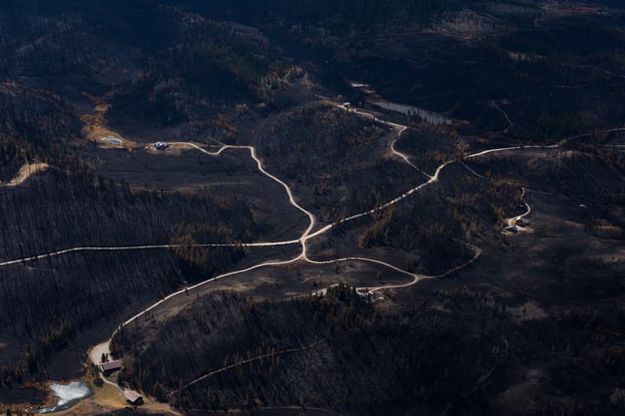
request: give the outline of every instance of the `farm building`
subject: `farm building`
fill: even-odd
[[[102,363],[101,363],[99,367],[101,372],[105,375],[107,375],[119,370],[123,367],[123,363],[122,360],[112,360],[114,361],[110,361]]]
[[[143,396],[141,395],[137,392],[133,390],[128,389],[124,389],[123,392],[125,398],[128,403],[134,405],[139,405],[143,404],[144,400],[143,401]]]

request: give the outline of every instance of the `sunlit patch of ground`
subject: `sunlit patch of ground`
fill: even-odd
[[[17,175],[13,179],[6,183],[0,182],[0,187],[16,187],[22,184],[31,177],[31,176],[44,171],[48,169],[49,165],[45,163],[41,162],[35,163],[27,163],[21,167]]]
[[[86,114],[81,117],[81,121],[84,123],[83,132],[84,136],[90,141],[95,142],[100,147],[106,149],[124,148],[133,149],[136,145],[136,143],[123,137],[119,134],[111,130],[106,127],[106,115],[111,105],[97,97],[89,96],[95,102],[94,112],[91,114]]]
[[[90,399],[99,404],[114,409],[122,408],[126,406],[125,400],[121,392],[118,387],[108,383],[95,383],[95,378],[91,377],[89,381],[89,386],[94,394]]]
[[[108,410],[106,411],[122,409],[129,406],[119,388],[111,383],[97,383],[94,377],[90,375],[88,382],[89,388],[93,391],[93,396],[85,400],[73,408],[71,413],[66,414],[93,414],[93,409]],[[144,396],[145,403],[139,408],[146,412],[163,415],[176,415],[180,414],[166,404],[159,403],[152,399]]]

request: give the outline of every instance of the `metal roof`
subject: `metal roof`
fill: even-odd
[[[100,363],[100,368],[104,371],[112,371],[120,369],[123,367],[123,361],[121,360],[112,360],[114,361],[105,362],[101,364]]]
[[[143,396],[137,392],[129,389],[124,389],[123,392],[125,399],[131,403],[135,403],[139,401],[143,400]]]

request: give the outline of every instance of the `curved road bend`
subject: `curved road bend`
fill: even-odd
[[[407,271],[386,262],[370,258],[360,257],[348,257],[325,261],[318,261],[310,259],[306,259],[307,263],[318,265],[328,265],[353,261],[370,263],[383,266],[397,272],[411,277],[413,280],[407,283],[391,285],[386,285],[375,287],[359,287],[355,290],[362,291],[371,293],[384,290],[393,289],[399,289],[411,287],[423,280],[429,280],[445,278],[456,272],[468,267],[476,261],[481,255],[482,251],[479,247],[471,246],[474,252],[474,256],[468,261],[444,273],[437,275],[423,275]]]
[[[449,165],[456,161],[448,161],[440,165],[427,182],[423,183],[394,199],[371,210],[345,218],[322,228],[316,232],[312,232],[316,224],[316,218],[312,213],[304,208],[296,201],[290,188],[285,182],[266,171],[263,166],[262,162],[257,156],[255,148],[251,146],[236,146],[226,145],[215,152],[210,152],[193,143],[187,142],[178,142],[171,144],[185,145],[196,149],[212,157],[218,156],[228,149],[246,149],[255,161],[260,172],[282,186],[287,193],[290,203],[309,218],[309,225],[302,235],[299,240],[274,243],[250,243],[256,246],[262,246],[296,244],[301,244],[302,250],[300,255],[289,260],[265,262],[248,268],[223,274],[171,294],[130,318],[117,327],[109,339],[95,348],[100,352],[110,352],[110,344],[114,336],[125,326],[133,322],[172,298],[182,295],[189,291],[225,278],[267,267],[275,267],[287,265],[303,260],[313,264],[325,264],[308,259],[307,241],[326,233],[337,225],[369,215],[396,204],[413,194],[438,181],[441,172]],[[412,281],[406,284],[373,288],[367,290],[377,290],[408,287],[413,285],[422,279],[440,277],[440,276],[422,276],[402,270],[388,263],[373,259],[359,258],[352,259],[386,266],[394,270],[412,277]],[[487,154],[530,147],[508,147],[479,152],[465,157],[468,159],[482,156]],[[406,127],[395,123],[378,120],[385,124],[405,131]],[[58,252],[53,255],[59,255],[69,252],[78,251],[82,249],[71,249]],[[456,268],[441,276],[450,274],[465,266],[465,265]],[[472,263],[481,254],[476,250],[476,257],[468,263]],[[367,113],[358,112],[367,117],[377,118]],[[329,263],[343,261],[348,261],[348,259],[339,259]],[[35,258],[44,258],[49,255],[42,255]],[[537,148],[550,148],[542,146],[533,146]],[[20,261],[12,261],[12,265]]]
[[[505,220],[506,224],[506,226],[510,227],[511,226],[516,226],[517,223],[521,220],[528,216],[532,213],[532,209],[526,199],[527,190],[524,188],[522,188],[522,194],[521,198],[526,208],[526,211],[522,214],[514,217],[508,218]]]
[[[209,156],[213,157],[220,156],[225,150],[232,149],[241,149],[249,151],[252,159],[256,162],[258,170],[264,175],[281,185],[287,193],[290,204],[308,217],[309,221],[309,225],[300,238],[303,252],[302,256],[305,256],[307,252],[307,248],[305,238],[309,235],[316,225],[316,217],[309,211],[304,208],[297,202],[289,185],[277,177],[266,171],[261,160],[257,155],[256,150],[253,146],[243,146],[225,145],[215,152],[211,152],[191,142],[172,142],[171,144],[178,145],[189,146]]]
[[[417,167],[410,159],[409,156],[397,150],[396,145],[403,135],[410,127],[380,119],[378,117],[371,113],[353,108],[349,108],[343,105],[328,101],[332,105],[348,112],[351,112],[362,117],[371,119],[376,122],[388,126],[397,130],[397,136],[391,143],[390,150],[395,156],[401,159],[407,164],[420,173],[431,179],[431,175]]]

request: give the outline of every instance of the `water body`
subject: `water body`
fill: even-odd
[[[372,104],[382,109],[399,113],[410,116],[413,115],[417,115],[425,121],[435,125],[448,125],[453,123],[452,120],[438,113],[433,112],[420,108],[408,105],[395,103],[386,101],[374,101]]]
[[[447,118],[441,114],[423,109],[418,107],[390,102],[379,98],[376,94],[376,91],[370,85],[356,81],[350,82],[350,86],[355,89],[361,89],[372,99],[371,104],[385,110],[400,113],[409,116],[416,115],[428,123],[436,125],[448,125],[453,124],[453,120]]]
[[[39,414],[48,414],[61,411],[68,409],[83,399],[89,397],[92,393],[88,386],[82,382],[72,382],[68,384],[55,383],[50,386],[55,395],[58,397],[58,402],[55,407],[40,409]]]
[[[100,141],[108,143],[108,144],[120,146],[123,145],[123,141],[120,139],[113,136],[108,136],[101,138]]]

